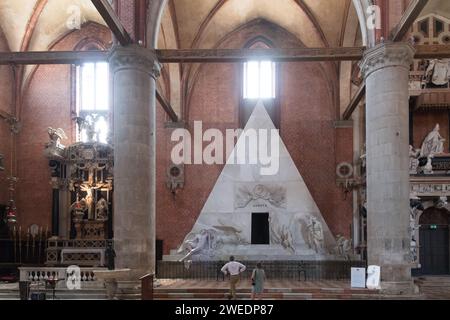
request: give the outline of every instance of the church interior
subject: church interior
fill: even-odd
[[[310,298],[450,298],[450,148],[450,1],[441,0],[0,0],[0,299],[26,299],[41,291],[60,299],[224,298],[227,284],[219,269],[233,255],[250,271],[261,261],[267,276],[266,297],[284,299],[281,288],[290,287],[291,297],[303,299],[312,287]],[[266,148],[261,132],[271,133],[267,155],[276,171],[266,175],[268,162],[246,159],[246,142]],[[352,290],[353,270],[364,269],[363,291]],[[238,294],[244,298],[251,295],[243,279]],[[322,293],[323,286],[337,286],[343,293]],[[208,282],[210,287],[190,293],[198,281]],[[368,279],[376,279],[371,291]],[[253,141],[250,132],[260,133]]]

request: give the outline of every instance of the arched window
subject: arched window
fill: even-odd
[[[91,140],[103,143],[107,143],[109,131],[109,77],[109,64],[105,62],[86,62],[76,67],[76,109],[78,120],[77,141],[87,142]],[[85,50],[96,50],[101,49],[96,46],[88,46]]]

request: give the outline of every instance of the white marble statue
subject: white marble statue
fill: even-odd
[[[67,137],[63,129],[60,128],[56,129],[49,127],[47,130],[50,140],[49,142],[45,144],[45,155],[48,157],[61,157],[61,153],[65,146],[61,144],[61,140],[63,139],[67,139]]]
[[[450,75],[449,72],[450,60],[446,59],[438,60],[440,59],[435,59],[430,61],[429,65],[426,71],[426,80],[428,83],[432,83],[435,85],[440,86],[448,84]]]
[[[189,239],[193,234],[188,235],[186,240],[184,241],[182,245],[178,251],[180,253],[187,250],[187,254],[181,259],[178,261],[182,262],[195,255],[200,253],[204,250],[210,250],[210,245],[213,241],[214,234],[208,230],[204,229],[199,233],[194,235],[193,239]]]
[[[421,157],[428,157],[436,155],[444,152],[444,145],[445,139],[441,136],[439,132],[440,128],[439,124],[437,124],[433,131],[428,134],[423,143],[421,149],[421,154],[420,152]]]
[[[49,127],[47,131],[50,139],[50,141],[47,146],[61,147],[59,146],[63,147],[60,141],[63,139],[67,139],[67,137],[63,129],[59,128],[58,129],[54,129],[51,127]]]
[[[414,147],[410,145],[409,149],[410,165],[410,170],[409,168],[410,174],[418,174],[419,162],[418,158],[420,154],[420,149],[414,149]]]
[[[433,174],[433,170],[432,161],[433,156],[431,154],[429,157],[428,155],[427,163],[423,168],[423,173],[426,174]]]

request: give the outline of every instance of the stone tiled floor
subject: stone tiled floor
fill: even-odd
[[[375,299],[423,299],[450,300],[450,277],[428,277],[424,278],[417,278],[416,282],[420,287],[421,294],[417,296],[412,296],[390,297],[381,295],[378,291],[350,288],[350,281],[318,281],[308,282],[288,280],[268,280],[266,283],[266,291],[264,297],[266,299],[300,300],[321,299],[356,299],[360,300]],[[158,279],[159,286],[155,290],[155,299],[160,300],[211,299],[218,300],[223,299],[227,299],[228,289],[228,281],[182,280]],[[0,283],[0,300],[9,299],[18,299],[19,296],[17,283]],[[79,292],[76,296],[72,297],[67,293],[66,299],[103,299],[105,294],[102,290],[92,291],[86,292]],[[251,283],[247,280],[242,280],[238,286],[238,299],[246,300],[250,298],[250,293]],[[61,291],[57,295],[62,296]]]
[[[266,290],[265,294],[265,298],[270,299],[373,299],[392,299],[400,297],[383,296],[376,290],[360,289],[350,288],[350,281],[319,281],[309,282],[286,280],[268,280],[265,286]],[[159,281],[160,286],[155,289],[155,295],[157,299],[221,299],[226,298],[228,291],[228,281],[184,280],[163,279]],[[400,299],[450,299],[450,277],[439,278],[427,278],[416,282],[420,287],[420,295],[414,296],[404,296]],[[242,280],[238,286],[238,298],[245,299],[249,297],[251,285],[249,280]]]

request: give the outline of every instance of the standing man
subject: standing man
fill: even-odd
[[[240,274],[246,270],[246,267],[242,264],[236,261],[234,261],[234,256],[230,256],[230,262],[229,262],[222,267],[221,271],[226,274],[230,274],[230,299],[236,300],[236,287],[240,279]]]

